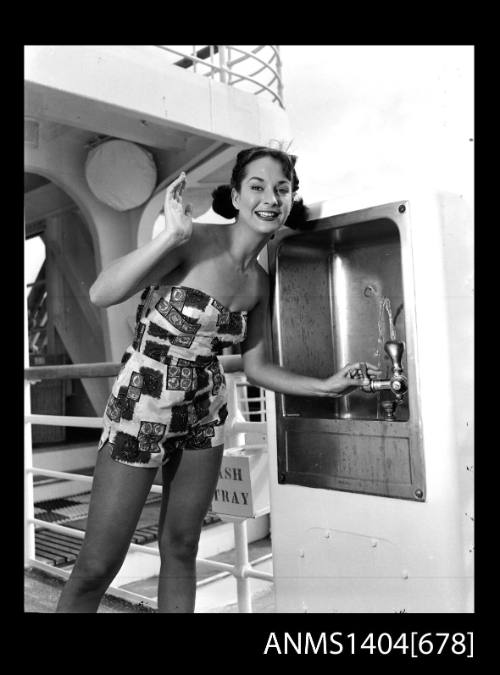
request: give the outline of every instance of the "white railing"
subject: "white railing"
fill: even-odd
[[[253,387],[251,388],[258,389],[258,396],[249,397],[248,392],[248,383],[244,381],[242,382],[236,382],[236,393],[237,407],[244,417],[246,421],[253,423],[257,420],[251,418],[259,417],[258,422],[266,422],[266,399],[265,390],[261,388]],[[251,402],[258,405],[250,406]]]
[[[156,45],[161,49],[169,53],[183,58],[172,63],[181,67],[192,69],[192,72],[211,78],[232,86],[236,85],[256,95],[264,93],[268,95],[284,109],[283,87],[279,49],[278,45],[258,45],[252,48],[248,46],[224,45],[186,46]]]
[[[70,365],[25,367],[25,551],[25,567],[35,567],[55,576],[68,579],[70,572],[37,560],[35,552],[35,527],[37,526],[83,539],[85,532],[35,518],[34,513],[34,492],[33,475],[39,475],[89,483],[93,481],[92,477],[68,472],[37,468],[33,464],[31,425],[35,424],[73,427],[102,428],[102,417],[79,417],[31,414],[30,382],[46,379],[73,379],[83,377],[109,377],[117,374],[121,364],[115,363]],[[252,613],[249,579],[253,578],[273,582],[273,574],[256,570],[255,566],[271,558],[272,554],[265,555],[250,563],[248,556],[247,519],[242,517],[222,516],[225,521],[233,522],[236,560],[234,565],[202,558],[196,560],[219,570],[220,574],[198,582],[198,587],[232,574],[236,579],[239,612]],[[241,372],[241,356],[220,356],[221,363],[226,373],[231,408],[238,411],[248,421],[248,405],[242,392],[246,384]],[[266,422],[239,421],[234,415],[227,420],[229,437],[244,433],[256,432],[266,435]],[[107,594],[157,609],[157,601],[111,584]],[[159,548],[130,543],[129,550],[159,556]],[[258,411],[249,411],[252,415],[260,414],[261,420],[265,419],[265,395],[254,399],[260,401],[262,408]],[[151,492],[162,493],[162,485],[152,485]],[[258,446],[242,445],[242,449]],[[25,352],[25,364],[29,362]]]

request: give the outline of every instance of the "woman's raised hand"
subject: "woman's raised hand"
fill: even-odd
[[[323,380],[322,387],[323,391],[328,395],[346,395],[358,388],[369,384],[370,380],[381,376],[382,371],[370,363],[356,362],[345,366],[339,371],[327,379]]]
[[[186,185],[186,175],[183,171],[179,177],[175,180],[167,187],[165,195],[164,210],[166,222],[166,230],[179,240],[179,243],[183,243],[189,240],[191,236],[193,228],[192,219],[192,206],[188,204],[184,207],[182,199],[182,193]]]

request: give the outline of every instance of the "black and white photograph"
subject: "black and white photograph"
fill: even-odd
[[[475,614],[474,535],[474,45],[77,45],[24,45],[24,614],[142,613],[251,614],[288,615],[471,615]],[[448,654],[472,657],[474,640],[469,632],[382,634],[373,620],[372,635],[336,632],[325,622],[324,632],[268,631],[259,649],[262,654],[379,652],[403,649],[406,655]]]

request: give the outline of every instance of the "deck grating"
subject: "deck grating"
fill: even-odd
[[[52,522],[79,530],[85,530],[90,498],[90,491],[67,497],[36,502],[34,506],[35,517],[46,522]],[[74,563],[82,546],[82,540],[69,534],[55,532],[37,525],[35,533],[35,556],[43,562],[59,567],[64,567]],[[152,493],[147,498],[135,532],[131,542],[142,545],[158,540],[158,520],[162,496]],[[219,517],[210,513],[205,517],[204,526],[220,521]]]

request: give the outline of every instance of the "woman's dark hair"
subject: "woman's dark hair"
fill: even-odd
[[[260,146],[243,150],[238,153],[232,172],[230,184],[217,187],[212,193],[213,200],[212,209],[218,214],[227,219],[235,218],[238,214],[238,210],[233,206],[231,196],[232,187],[239,192],[241,188],[241,183],[245,175],[246,166],[255,159],[268,156],[280,162],[285,176],[291,183],[292,193],[297,192],[299,185],[299,180],[295,168],[297,157],[276,149]],[[294,229],[308,229],[308,224],[306,220],[308,211],[301,198],[293,200],[291,211],[285,223],[287,227]]]

